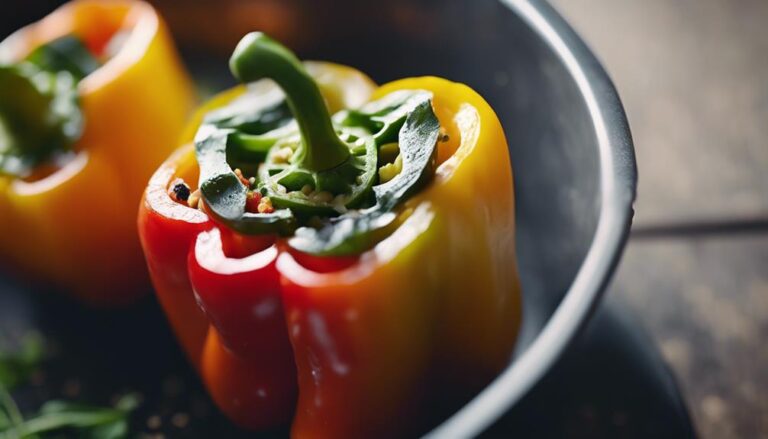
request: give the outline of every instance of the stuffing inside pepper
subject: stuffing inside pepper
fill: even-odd
[[[438,140],[444,137],[432,107],[431,93],[421,90],[401,90],[357,109],[344,110],[331,117],[317,85],[295,56],[287,49],[263,34],[253,33],[245,37],[237,47],[230,62],[233,74],[245,84],[266,78],[274,80],[285,93],[283,99],[269,104],[257,103],[247,107],[239,100],[209,115],[198,131],[195,142],[201,173],[199,187],[208,211],[219,220],[245,234],[277,233],[290,235],[313,236],[314,246],[305,246],[306,239],[289,240],[289,245],[308,253],[337,255],[360,253],[375,244],[377,235],[392,224],[391,220],[381,221],[429,181],[434,174]],[[257,203],[253,201],[252,191],[258,191],[262,196]],[[246,168],[254,174],[249,178],[244,175]]]

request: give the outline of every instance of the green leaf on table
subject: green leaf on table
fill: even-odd
[[[7,425],[4,432],[0,427],[0,439],[13,438],[25,439],[30,438],[43,438],[56,433],[64,434],[68,437],[75,437],[85,439],[118,439],[128,437],[128,422],[130,414],[138,405],[140,399],[134,394],[128,394],[120,399],[113,408],[97,407],[64,401],[55,400],[45,403],[37,414],[16,425]]]

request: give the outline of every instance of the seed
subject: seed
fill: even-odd
[[[245,178],[245,177],[242,172],[239,168],[238,168],[233,171],[243,185],[247,187],[250,187],[250,183],[249,179]]]
[[[310,198],[315,202],[328,203],[333,200],[333,196],[330,192],[324,191],[320,191],[322,192],[317,192],[313,194]]]
[[[169,194],[174,201],[181,202],[187,202],[189,198],[190,194],[190,190],[189,186],[185,183],[183,179],[177,178],[171,183],[170,187]]]
[[[378,171],[380,183],[385,183],[391,180],[395,177],[401,172],[402,168],[402,156],[398,155],[394,162],[395,163],[390,163],[380,167]]]
[[[246,198],[246,211],[251,212],[258,212],[259,205],[262,199],[262,196],[260,192],[248,191]]]
[[[446,142],[450,140],[450,137],[444,127],[441,127],[439,131],[438,140],[440,142]]]
[[[381,162],[386,163],[392,163],[399,153],[399,144],[395,142],[391,143],[383,144],[379,150],[379,154]]]
[[[200,189],[193,191],[190,195],[187,202],[190,208],[196,208],[198,207],[201,196]]]
[[[284,147],[273,153],[272,158],[274,163],[287,163],[293,155],[293,150],[289,147]]]
[[[273,213],[275,209],[274,208],[271,201],[269,197],[265,197],[263,198],[262,198],[257,208],[258,213]]]
[[[342,194],[339,194],[334,198],[332,203],[334,210],[335,210],[341,214],[347,213],[347,209],[345,205],[346,200],[346,196]]]

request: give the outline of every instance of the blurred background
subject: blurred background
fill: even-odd
[[[633,231],[624,257],[606,299],[631,306],[654,339],[676,375],[700,435],[707,438],[768,437],[768,354],[763,337],[768,336],[768,25],[768,2],[761,0],[658,0],[636,1],[590,0],[558,0],[551,2],[590,45],[615,82],[626,109],[633,134],[640,178]]]
[[[768,437],[768,353],[762,338],[768,335],[768,25],[768,2],[761,0],[657,0],[635,1],[595,0],[555,0],[551,1],[593,49],[614,80],[625,106],[633,133],[640,175],[635,221],[627,250],[606,298],[609,304],[630,308],[650,334],[677,378],[699,434],[705,438]],[[229,0],[216,2],[217,14],[228,23],[210,19],[210,1],[154,1],[183,45],[185,60],[193,63],[200,53],[226,55],[244,32],[259,28],[300,49],[317,32],[334,33],[322,24],[333,8],[308,5],[305,9],[288,8],[278,0],[254,2]],[[0,38],[52,10],[60,1],[13,1],[12,12],[0,15]],[[208,77],[226,78],[226,69],[212,65]],[[405,15],[398,18],[406,25],[419,19]]]

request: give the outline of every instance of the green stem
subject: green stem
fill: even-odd
[[[302,138],[302,147],[293,161],[304,169],[317,172],[328,170],[341,164],[349,158],[350,154],[349,148],[336,134],[323,98],[317,85],[293,53],[285,47],[260,32],[252,32],[245,36],[237,46],[230,60],[230,68],[235,76],[243,83],[251,82],[264,78],[271,78],[284,90],[291,111],[299,126]]]
[[[6,387],[0,382],[0,406],[7,412],[7,416],[11,423],[11,430],[20,435],[23,433],[23,425],[24,419],[15,401]]]

